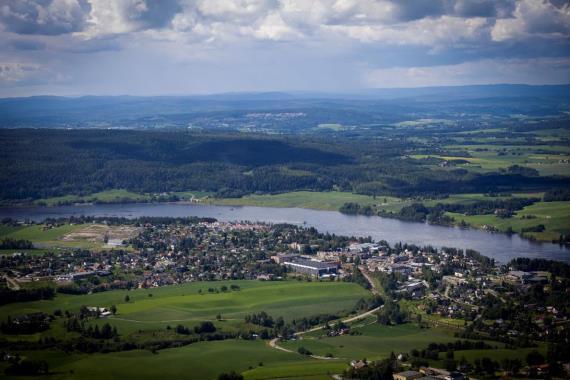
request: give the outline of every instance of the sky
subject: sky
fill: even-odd
[[[549,84],[570,83],[570,2],[557,0],[202,0],[0,0],[0,97],[40,95],[176,95],[230,92],[295,91],[348,92],[371,88],[411,87],[504,83]]]

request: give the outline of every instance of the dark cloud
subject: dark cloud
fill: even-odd
[[[550,4],[551,3],[555,6],[559,8],[561,8],[565,6],[570,6],[570,1],[568,0],[550,0]]]
[[[463,17],[510,17],[516,6],[515,1],[513,0],[458,0],[453,4],[453,8],[452,10],[455,15]]]
[[[390,0],[396,6],[398,10],[396,13],[399,21],[411,21],[421,19],[427,17],[435,17],[446,13],[446,1],[442,0],[416,0],[412,1]]]
[[[65,1],[57,0],[3,0],[0,6],[0,22],[7,31],[19,34],[42,35],[57,35],[80,31],[85,27],[90,7],[86,0]]]
[[[436,17],[444,15],[456,16],[469,18],[472,17],[510,17],[516,6],[516,0],[423,0],[405,1],[391,0],[398,10],[397,15],[400,21],[409,21],[418,20],[427,17]]]
[[[41,50],[45,49],[45,43],[41,42],[42,41],[30,40],[27,39],[23,40],[14,40],[9,43],[15,50],[32,51],[37,50]]]
[[[138,24],[144,29],[153,29],[166,27],[171,21],[176,14],[182,11],[182,8],[178,0],[146,0],[133,6],[127,16],[129,20]]]

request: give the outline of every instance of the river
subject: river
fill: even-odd
[[[510,236],[476,230],[447,227],[418,223],[406,222],[388,218],[346,215],[333,211],[323,211],[295,208],[276,208],[245,206],[239,207],[193,204],[161,203],[134,204],[81,205],[73,206],[45,207],[24,207],[0,208],[0,218],[9,217],[20,220],[27,219],[37,221],[41,221],[48,217],[91,216],[112,216],[132,218],[144,216],[188,217],[186,216],[212,217],[222,221],[237,221],[241,220],[296,224],[315,227],[322,232],[361,237],[371,236],[375,240],[383,239],[392,244],[402,242],[439,247],[443,246],[474,249],[503,263],[515,257],[542,258],[570,262],[570,249],[556,244],[546,243],[537,243],[522,239],[517,235]]]

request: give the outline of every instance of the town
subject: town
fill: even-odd
[[[216,284],[242,280],[272,283],[354,283],[368,291],[370,300],[361,299],[352,311],[316,317],[285,323],[279,315],[247,316],[245,323],[256,328],[239,336],[255,339],[275,339],[274,346],[292,353],[295,346],[302,355],[319,356],[304,347],[304,331],[321,328],[325,339],[360,333],[358,329],[337,319],[354,315],[352,321],[372,316],[375,323],[390,326],[413,323],[422,328],[445,329],[460,339],[498,342],[506,347],[526,349],[536,358],[517,362],[482,364],[451,357],[440,363],[442,368],[429,366],[429,358],[438,358],[437,348],[417,347],[411,352],[396,352],[397,358],[390,364],[396,380],[410,380],[421,378],[461,379],[468,376],[500,372],[531,376],[564,373],[567,365],[569,303],[565,298],[569,288],[570,268],[538,260],[516,259],[509,263],[499,264],[475,251],[452,248],[421,247],[405,244],[394,244],[319,233],[316,229],[292,225],[245,222],[221,222],[211,219],[189,218],[155,218],[133,219],[78,218],[45,221],[41,226],[42,231],[72,224],[80,227],[74,234],[106,228],[105,249],[72,248],[48,250],[42,254],[35,254],[29,249],[1,255],[3,303],[53,299],[58,293],[77,296],[121,290],[166,289],[173,285],[206,283],[208,293],[240,292],[240,286],[230,283],[219,288]],[[69,311],[65,326],[72,326],[86,337],[117,337],[121,332],[109,325],[104,333],[79,326],[73,318],[114,320],[118,306],[106,304],[88,304],[77,315]],[[2,331],[9,334],[47,330],[55,317],[43,312],[12,316],[2,324]],[[347,373],[348,378],[384,368],[386,363],[354,358]],[[14,246],[33,247],[35,243],[27,241],[4,241]],[[545,344],[549,347],[546,355],[536,350]],[[188,328],[179,326],[176,331],[184,335]],[[490,348],[489,343],[480,343],[478,347]],[[4,225],[14,225],[14,221],[6,220]],[[227,339],[236,336],[226,332]]]

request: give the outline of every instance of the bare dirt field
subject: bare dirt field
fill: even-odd
[[[139,231],[139,228],[130,226],[109,226],[101,224],[94,224],[92,225],[87,225],[73,231],[62,236],[60,240],[68,242],[83,242],[102,243],[114,241],[120,241],[127,240],[137,235]]]

